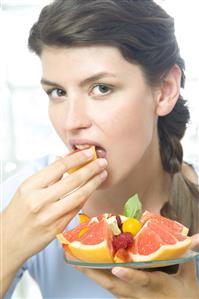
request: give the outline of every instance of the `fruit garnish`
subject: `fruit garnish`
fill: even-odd
[[[79,222],[82,223],[90,220],[90,216],[89,218],[86,214],[82,213],[79,213]]]
[[[113,251],[115,252],[122,248],[126,249],[132,246],[133,242],[133,237],[131,233],[127,232],[123,233],[119,234],[121,235],[115,236],[114,236],[112,241]]]
[[[122,230],[122,221],[120,216],[118,215],[116,215],[116,218],[117,224],[120,230]]]
[[[82,165],[81,165],[74,167],[71,168],[66,171],[70,174],[78,170],[84,166],[85,165],[91,162],[90,160],[89,162]],[[91,149],[93,153],[93,157],[92,161],[96,160],[97,158],[95,147],[96,146],[91,146],[90,149]],[[81,151],[77,149],[78,150],[76,150],[73,152],[68,155],[70,155],[78,151]]]
[[[116,216],[113,216],[109,217],[107,220],[106,218],[107,223],[111,229],[113,233],[113,235],[117,235],[121,234],[121,231],[119,227],[118,228],[118,224]]]
[[[125,232],[129,232],[134,236],[139,232],[142,226],[141,222],[139,221],[135,218],[128,218],[122,225],[122,231]]]
[[[142,214],[142,206],[137,193],[135,195],[128,199],[124,206],[124,215],[129,218],[135,218],[139,220]]]

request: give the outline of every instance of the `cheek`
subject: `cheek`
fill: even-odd
[[[141,103],[145,103],[145,105],[142,105],[139,103],[135,105],[131,103],[125,106],[123,105],[117,109],[113,109],[111,113],[109,112],[103,114],[104,121],[103,124],[103,128],[106,133],[106,142],[108,145],[108,158],[111,172],[114,177],[121,176],[126,174],[142,160],[142,158],[149,147],[153,139],[154,128],[156,123],[153,107],[149,102],[144,102],[145,99],[141,99]]]
[[[64,141],[64,134],[65,136],[64,129],[64,123],[63,108],[61,112],[61,110],[54,107],[49,103],[48,110],[48,112],[49,118],[55,130],[60,138]]]
[[[117,107],[106,107],[103,112],[99,113],[98,109],[98,118],[100,119],[98,123],[101,123],[102,129],[105,133],[107,138],[107,142],[115,143],[120,145],[125,148],[125,146],[141,146],[142,143],[147,143],[151,140],[155,122],[155,117],[153,109],[153,105],[143,99],[141,99],[137,104],[129,102],[125,105],[123,104]],[[139,104],[141,103],[145,103],[145,105]]]

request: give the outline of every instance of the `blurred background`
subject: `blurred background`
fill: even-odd
[[[47,97],[40,87],[40,83],[41,73],[39,59],[27,50],[27,39],[30,28],[37,18],[42,7],[51,2],[47,0],[0,0],[0,35],[1,39],[0,54],[0,139],[1,182],[15,173],[29,161],[48,154],[63,154],[66,150],[60,140],[59,140],[49,122],[47,112],[48,101]],[[180,47],[182,56],[185,60],[186,64],[186,86],[182,93],[187,100],[191,113],[191,121],[183,141],[185,160],[190,161],[198,161],[199,149],[199,57],[199,41],[198,37],[199,20],[198,16],[199,6],[199,2],[195,0],[160,0],[155,2],[157,2],[165,8],[169,14],[175,18],[176,28],[176,34]],[[22,280],[13,294],[13,298],[32,298],[37,299],[41,298],[40,292],[33,281],[26,273]]]

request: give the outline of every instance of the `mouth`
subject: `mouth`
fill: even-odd
[[[99,144],[95,142],[91,141],[75,140],[71,140],[70,143],[70,145],[73,151],[78,150],[82,150],[92,147],[90,146],[94,146],[96,151],[96,154],[98,158],[106,158],[107,153],[105,149]]]

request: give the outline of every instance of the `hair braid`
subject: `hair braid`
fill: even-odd
[[[189,111],[186,105],[186,101],[180,96],[174,108],[171,113],[165,116],[159,118],[158,123],[158,131],[159,135],[160,151],[163,167],[167,172],[172,174],[176,173],[180,171],[183,159],[183,150],[180,141],[184,134],[186,129],[186,125],[189,120],[190,114],[189,116]]]

